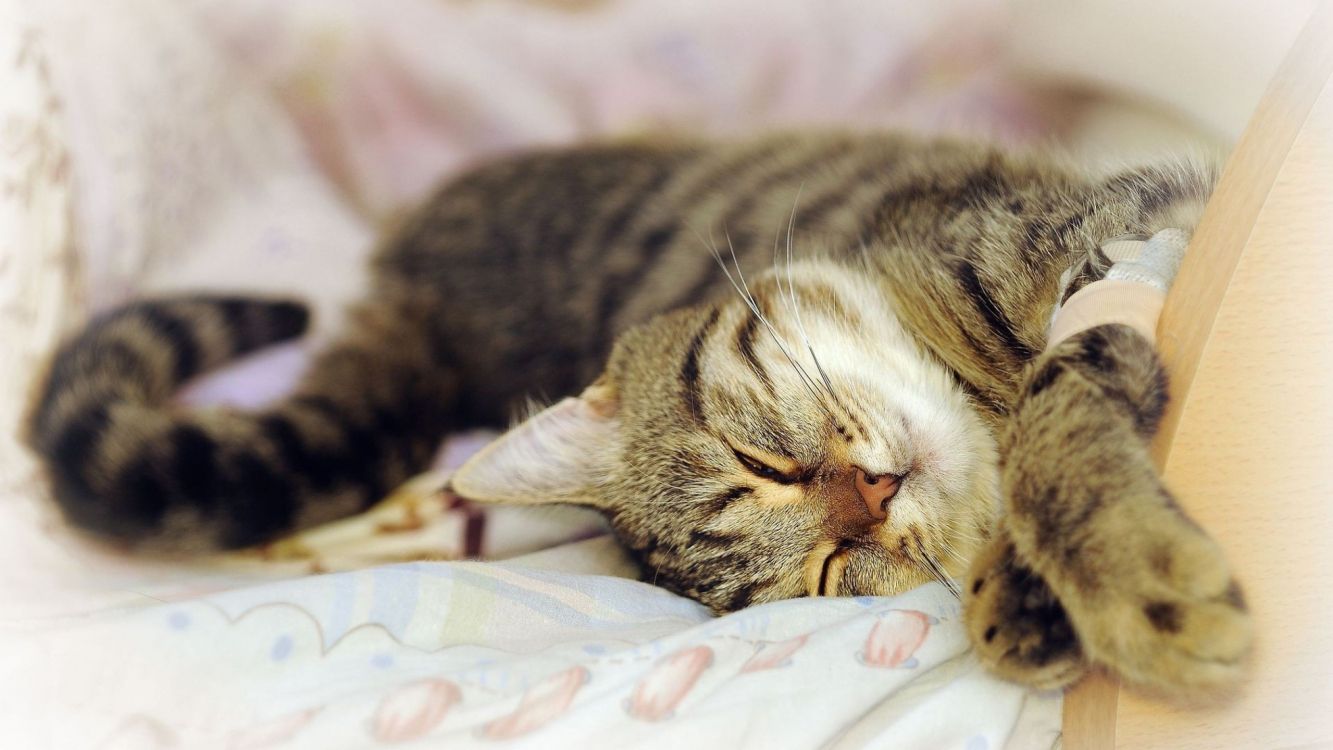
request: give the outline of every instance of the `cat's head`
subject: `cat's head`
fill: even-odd
[[[579,503],[600,509],[643,566],[645,577],[723,612],[766,601],[809,595],[892,595],[936,577],[931,568],[957,574],[978,548],[998,511],[995,443],[950,374],[915,344],[894,318],[884,292],[862,274],[828,261],[816,261],[751,280],[745,295],[659,317],[620,336],[604,374],[579,397],[567,399],[523,421],[455,474],[453,487],[466,498],[503,503]]]

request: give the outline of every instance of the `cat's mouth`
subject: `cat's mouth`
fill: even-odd
[[[836,596],[852,552],[850,542],[820,542],[807,558],[805,569],[806,595],[811,597],[822,596]]]

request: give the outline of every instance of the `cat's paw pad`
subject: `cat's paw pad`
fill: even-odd
[[[1088,664],[1063,607],[1044,581],[1015,558],[1013,545],[1002,535],[990,543],[972,564],[966,585],[964,616],[968,633],[980,660],[991,671],[1004,678],[1040,689],[1059,689],[1077,681],[1088,669]]]
[[[1253,639],[1253,625],[1240,590],[1218,545],[1182,516],[1172,520],[1160,519],[1128,542],[1121,540],[1123,556],[1135,564],[1115,566],[1079,596],[1081,611],[1075,611],[1073,620],[1091,658],[1109,667],[1127,681],[1176,699],[1205,699],[1228,693],[1244,678]]]

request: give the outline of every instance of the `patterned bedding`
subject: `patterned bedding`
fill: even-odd
[[[0,666],[11,677],[0,690],[7,728],[28,740],[8,747],[353,748],[392,745],[419,747],[489,747],[505,743],[530,747],[839,747],[948,748],[1051,747],[1059,724],[1059,697],[1034,695],[984,674],[968,653],[954,598],[936,584],[890,599],[792,600],[713,619],[701,606],[651,586],[611,574],[627,567],[609,538],[574,544],[553,555],[505,563],[408,563],[265,584],[53,622],[6,639]]]

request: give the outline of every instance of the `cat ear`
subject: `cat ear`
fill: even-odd
[[[603,377],[575,398],[567,398],[520,423],[468,460],[451,478],[450,485],[454,492],[467,499],[488,503],[537,504],[568,502],[597,505],[601,503],[592,488],[614,460],[619,438],[618,398],[614,387]]]

